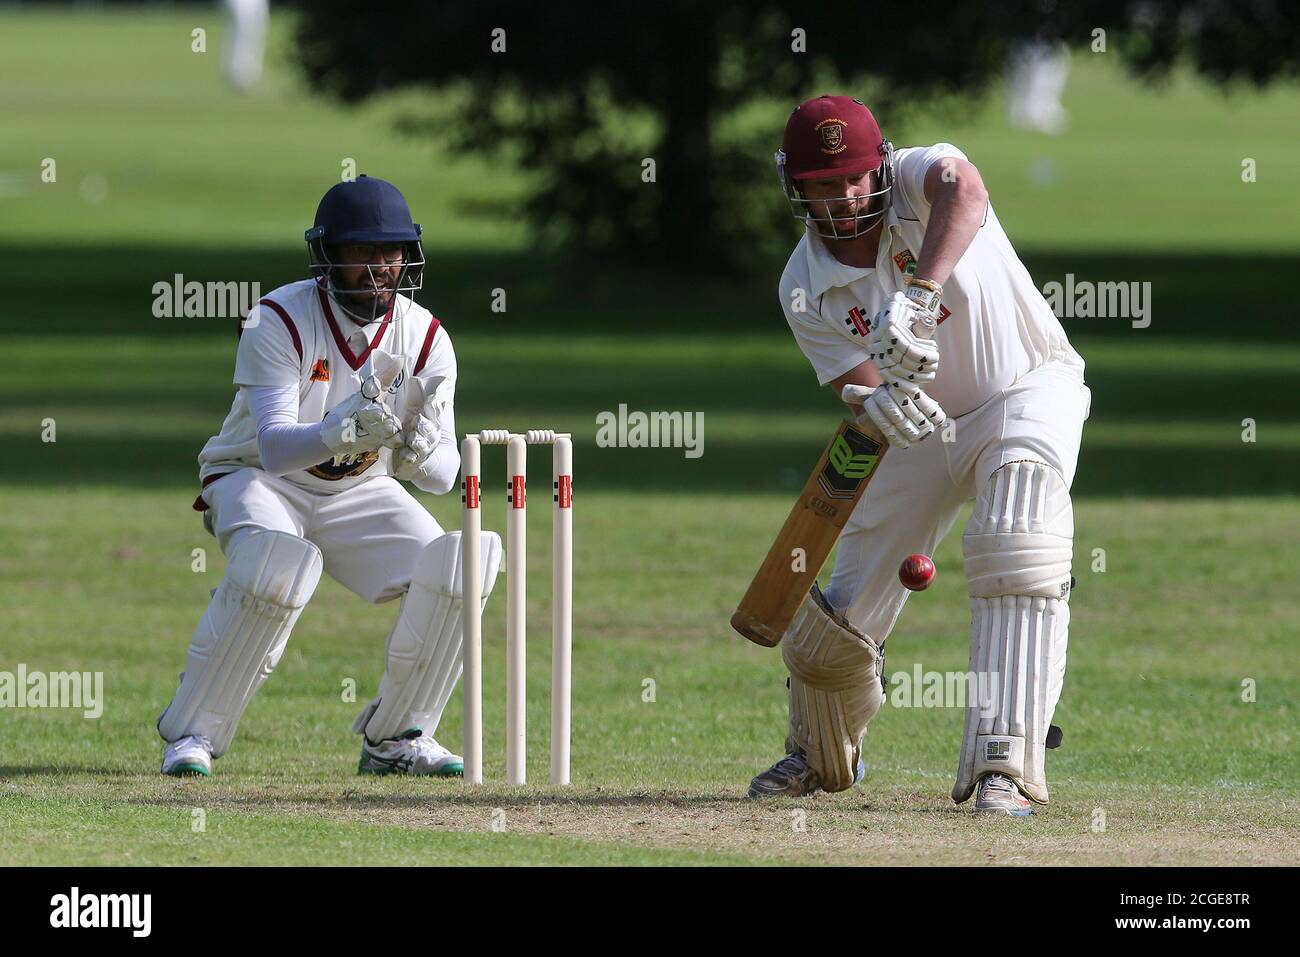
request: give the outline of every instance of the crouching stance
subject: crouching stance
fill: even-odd
[[[460,532],[446,533],[399,481],[442,495],[453,488],[460,465],[453,406],[457,366],[450,341],[439,321],[405,294],[418,290],[424,261],[419,232],[401,195],[390,183],[364,177],[334,186],[323,199],[307,237],[313,278],[281,287],[262,300],[243,324],[235,366],[236,398],[221,430],[200,453],[202,492],[195,504],[227,559],[225,573],[194,633],[178,690],[156,725],[165,743],[162,771],[172,775],[210,774],[212,760],[229,750],[244,710],[275,669],[324,572],[372,604],[402,599],[385,651],[385,671],[376,696],[357,718],[352,729],[362,736],[360,772],[462,775],[462,759],[440,745],[433,736],[461,671],[463,575],[479,575],[486,602],[501,565],[501,542],[494,533],[483,533],[479,568],[463,569]]]

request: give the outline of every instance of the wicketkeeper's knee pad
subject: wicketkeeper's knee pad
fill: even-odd
[[[317,546],[298,536],[275,530],[256,530],[235,540],[229,551],[225,573],[193,635],[182,680],[175,697],[158,722],[159,734],[170,742],[190,734],[208,737],[215,757],[222,755],[231,744],[239,721],[250,700],[280,660],[295,623],[317,586],[324,562]]]
[[[1037,461],[1017,461],[997,469],[979,497],[963,541],[972,612],[970,669],[981,681],[992,685],[992,696],[968,706],[957,779],[951,795],[959,803],[970,797],[982,775],[995,771],[1009,777],[1034,801],[1047,804],[1048,792],[1044,769],[1046,737],[1063,682],[1068,634],[1073,528],[1072,507],[1067,483],[1052,467]]]
[[[432,735],[461,673],[463,638],[463,569],[462,533],[456,530],[433,540],[420,554],[413,570],[411,582],[386,646],[386,668],[378,697],[364,708],[352,728],[375,742],[418,728]],[[500,538],[495,532],[481,532],[480,568],[468,573],[480,575],[482,603],[486,604],[498,575],[503,553]]]
[[[813,585],[781,642],[782,655],[790,673],[790,717],[788,749],[803,749],[810,767],[817,773],[823,788],[831,793],[852,787],[867,725],[884,702],[880,671],[884,659],[875,641],[851,625],[828,604],[817,586]]]

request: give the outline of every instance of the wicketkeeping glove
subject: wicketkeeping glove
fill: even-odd
[[[418,413],[411,426],[404,431],[405,443],[393,453],[393,473],[395,478],[405,481],[411,481],[418,475],[422,467],[436,449],[440,438],[440,430],[435,422]]]
[[[406,420],[404,431],[405,443],[393,453],[393,473],[395,478],[404,481],[411,481],[419,474],[423,466],[436,450],[441,438],[442,427],[441,423],[442,411],[447,400],[437,393],[445,378],[439,376],[426,379],[412,378],[409,385],[421,389],[422,405],[414,416]]]
[[[321,440],[336,456],[374,451],[382,447],[394,449],[402,445],[403,439],[400,422],[387,406],[359,392],[330,410],[321,423]]]

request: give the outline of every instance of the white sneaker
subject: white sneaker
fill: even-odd
[[[161,770],[163,774],[174,776],[207,776],[211,774],[212,748],[208,738],[200,735],[192,735],[167,743],[164,752]]]
[[[364,736],[358,774],[408,774],[444,777],[459,777],[464,775],[463,757],[452,753],[430,736],[424,735],[420,729],[411,729],[399,737],[372,744]]]
[[[1032,804],[1009,777],[996,773],[990,773],[982,777],[978,785],[975,807],[976,812],[999,813],[1014,816],[1032,816]]]

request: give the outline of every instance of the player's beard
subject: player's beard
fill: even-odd
[[[843,223],[844,235],[836,237],[835,241],[858,239],[870,232],[882,218],[874,215],[878,210],[883,197],[873,196],[866,201],[865,205],[859,204],[849,210],[847,202],[844,209],[838,216],[828,209],[827,213],[834,231],[839,232]],[[872,217],[865,229],[861,228],[862,220]]]
[[[366,292],[337,292],[335,297],[340,306],[345,310],[351,319],[359,324],[364,325],[377,321],[387,313],[395,301],[396,295],[396,283],[390,286],[379,286],[379,296]],[[362,282],[361,288],[367,284]]]

